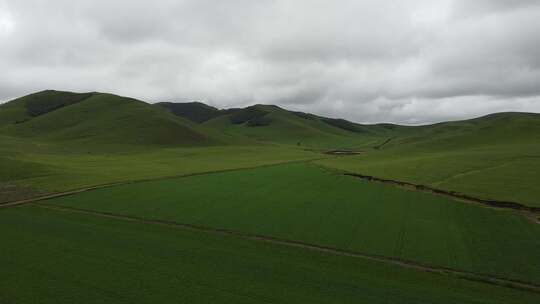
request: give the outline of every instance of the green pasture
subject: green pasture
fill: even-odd
[[[323,160],[316,162],[326,167],[373,176],[410,182],[463,193],[483,198],[499,200],[515,201],[526,205],[540,207],[540,188],[538,184],[540,177],[540,141],[539,144],[522,144],[498,146],[492,146],[443,151],[436,151],[408,150],[396,147],[385,151],[366,153],[362,155],[337,158]]]
[[[26,207],[0,209],[0,235],[3,244],[0,256],[3,278],[0,282],[0,303],[7,303],[184,303],[453,303],[520,303],[538,303],[538,294],[428,273],[361,259],[327,254],[296,248],[153,225],[53,210],[30,206]]]
[[[237,146],[169,148],[157,149],[123,146],[123,152],[116,150],[112,152],[89,152],[81,148],[65,149],[57,145],[36,143],[0,136],[0,141],[7,144],[0,147],[0,185],[7,185],[21,189],[17,196],[0,195],[0,201],[26,197],[37,192],[41,193],[63,191],[97,185],[143,179],[148,179],[250,167],[287,162],[321,158],[322,154],[274,145],[258,146]],[[0,187],[0,194],[4,188]]]
[[[293,164],[155,181],[118,186],[45,201],[44,203],[178,222],[258,234],[328,246],[370,254],[398,258],[421,263],[530,282],[540,283],[540,226],[516,212],[496,210],[431,194],[401,189],[396,187],[362,180],[327,171],[313,165]]]

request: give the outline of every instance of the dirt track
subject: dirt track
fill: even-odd
[[[232,236],[244,239],[259,241],[280,245],[331,254],[365,259],[385,263],[416,270],[452,276],[467,280],[481,282],[494,285],[540,293],[540,285],[470,272],[463,271],[447,268],[427,265],[411,261],[388,257],[343,250],[342,249],[296,241],[277,238],[268,236],[252,234],[226,229],[215,228],[169,221],[150,219],[146,219],[141,217],[122,215],[105,212],[41,203],[36,203],[33,205],[43,208],[66,212],[70,212],[87,214],[116,219],[170,227],[178,229],[184,229],[226,236]]]

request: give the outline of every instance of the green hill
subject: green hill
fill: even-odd
[[[51,90],[46,90],[18,98],[1,106],[0,109],[0,127],[3,126],[16,123],[22,123],[30,119],[53,111],[66,106],[77,103],[94,95],[96,93],[81,93],[63,92]]]
[[[341,125],[333,120],[309,114],[288,111],[273,105],[256,105],[246,108],[233,110],[226,114],[207,121],[204,125],[215,129],[219,129],[226,133],[244,136],[262,142],[270,142],[312,148],[341,149],[362,147],[378,141],[381,135],[378,127],[368,127],[344,121],[346,124]]]
[[[256,105],[244,108],[221,110],[198,102],[182,103],[160,103],[152,105],[135,99],[102,93],[76,93],[47,90],[22,97],[0,106],[0,134],[43,141],[61,142],[74,141],[81,143],[174,146],[178,145],[187,146],[211,144],[248,144],[261,143],[282,144],[304,148],[339,149],[369,148],[414,153],[468,149],[472,147],[515,144],[528,144],[540,141],[540,115],[525,113],[498,113],[475,119],[412,127],[389,124],[362,125],[341,119],[323,117],[307,113],[289,111],[273,105]]]
[[[377,143],[382,140],[385,135],[394,133],[400,126],[380,124],[376,125],[362,125],[345,120],[322,117],[307,113],[289,111],[273,105],[256,105],[243,108],[237,108],[221,110],[197,102],[189,103],[160,103],[156,105],[167,109],[176,115],[201,124],[211,129],[218,130],[226,134],[243,137],[260,142],[269,143],[275,143],[312,148],[336,149],[355,148]]]
[[[389,148],[423,150],[429,151],[438,150],[458,149],[482,146],[492,146],[514,144],[528,144],[540,142],[540,114],[528,113],[507,112],[493,114],[473,119],[450,122],[446,122],[430,125],[414,127],[402,128],[392,135],[396,137],[384,147]]]
[[[540,114],[522,113],[499,113],[473,119],[420,126],[404,126],[389,124],[363,125],[340,119],[328,118],[306,113],[289,111],[273,105],[256,105],[245,108],[220,110],[200,103],[175,104],[165,103],[154,105],[130,98],[101,93],[77,93],[54,91],[44,91],[16,99],[0,106],[0,139],[4,148],[3,157],[8,158],[35,150],[45,151],[51,147],[63,153],[73,153],[75,147],[83,147],[77,151],[131,152],[138,149],[173,147],[203,147],[217,145],[233,147],[258,146],[263,150],[269,147],[302,150],[356,149],[363,151],[362,155],[328,159],[319,163],[325,166],[352,172],[401,180],[492,199],[515,201],[532,206],[540,205],[540,189],[535,184],[540,178]],[[34,162],[35,157],[19,159]]]
[[[135,99],[102,93],[76,93],[52,91],[44,91],[14,100],[0,107],[0,132],[12,136],[28,138],[41,141],[60,142],[74,142],[84,144],[116,144],[172,146],[182,145],[186,146],[210,144],[218,141],[195,124],[187,120],[172,114],[165,110]]]
[[[156,103],[156,105],[167,109],[174,114],[188,119],[192,121],[197,123],[201,123],[216,117],[224,114],[223,112],[214,107],[198,102],[179,103],[165,102]]]

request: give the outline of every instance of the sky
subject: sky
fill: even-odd
[[[221,108],[245,106],[258,103],[279,105],[286,108],[365,123],[388,122],[407,124],[419,124],[469,118],[502,111],[540,112],[540,1],[534,0],[297,0],[229,0],[225,1],[193,0],[114,1],[94,0],[0,0],[0,102],[45,89],[106,92],[138,98],[148,102],[171,101],[183,102],[197,100]]]

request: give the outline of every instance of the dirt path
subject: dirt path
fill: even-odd
[[[171,227],[171,228],[188,230],[209,233],[224,236],[231,236],[249,240],[260,241],[272,244],[304,249],[319,252],[337,255],[364,259],[384,263],[391,264],[411,269],[443,275],[448,275],[467,280],[480,282],[510,288],[523,290],[536,293],[540,293],[540,285],[486,275],[470,272],[441,267],[437,267],[423,264],[417,262],[388,257],[344,250],[336,248],[325,246],[255,234],[243,233],[238,231],[181,223],[170,221],[147,219],[141,217],[122,215],[111,213],[49,204],[35,203],[34,206],[58,211],[67,212],[79,213],[127,221]]]
[[[515,210],[528,213],[534,215],[540,214],[540,207],[531,207],[517,202],[493,200],[480,198],[468,195],[453,191],[448,191],[424,185],[416,184],[408,182],[390,179],[386,179],[372,176],[355,173],[343,173],[344,175],[359,178],[370,181],[374,181],[404,187],[409,189],[441,195],[468,202],[482,205],[494,208]]]
[[[120,185],[124,184],[126,183],[113,183],[111,184],[106,184],[83,188],[70,191],[55,193],[50,194],[42,196],[35,197],[27,199],[19,200],[0,204],[0,208],[5,207],[11,207],[31,203],[38,201],[50,199],[65,196],[72,195],[88,191]]]

